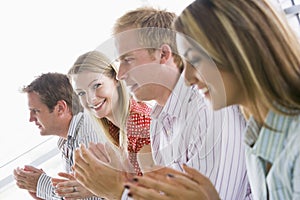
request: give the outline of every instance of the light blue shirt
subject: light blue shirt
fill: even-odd
[[[266,119],[266,124],[273,129],[271,130],[266,127],[259,128],[257,124],[253,118],[250,118],[246,131],[245,141],[246,145],[246,163],[248,172],[248,176],[250,183],[253,197],[257,200],[263,200],[267,199],[274,200],[292,200],[300,199],[300,115],[292,116],[286,116],[270,112]],[[268,162],[272,165],[268,173],[266,170],[266,165]]]

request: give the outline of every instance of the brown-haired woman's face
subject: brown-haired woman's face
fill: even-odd
[[[186,62],[184,72],[185,77],[186,81],[189,85],[196,85],[205,98],[211,102],[213,109],[217,110],[229,105],[237,104],[239,96],[241,93],[241,88],[234,74],[223,70],[219,70],[213,61],[200,47],[197,43],[193,43],[187,40],[183,37],[177,37],[178,50],[182,56],[183,55]]]
[[[116,105],[118,101],[117,81],[102,74],[93,72],[82,72],[71,76],[72,86],[76,93],[79,97],[82,105],[86,109],[94,114],[97,118],[101,118],[105,117],[108,118],[113,117],[113,109]]]

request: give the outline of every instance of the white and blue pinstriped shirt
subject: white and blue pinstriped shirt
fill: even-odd
[[[181,166],[184,163],[191,167],[196,169],[209,178],[216,188],[221,199],[236,200],[251,199],[248,180],[246,170],[244,149],[243,142],[243,133],[246,123],[237,106],[233,106],[222,109],[218,111],[213,111],[208,104],[195,87],[189,87],[184,84],[184,79],[181,77],[164,107],[157,105],[153,110],[151,120],[151,141],[153,158],[156,164],[170,167],[182,171]]]
[[[246,145],[246,161],[252,192],[254,199],[265,200],[265,199],[280,200],[286,199],[293,200],[300,199],[300,147],[299,143],[300,139],[300,115],[292,116],[286,116],[269,112],[265,122],[270,128],[265,127],[259,128],[254,118],[250,118],[246,131],[245,141]],[[267,171],[266,163],[271,164],[271,168]]]
[[[88,146],[89,142],[93,142],[95,143],[103,141],[103,135],[100,130],[99,127],[95,128],[95,124],[87,113],[79,113],[73,117],[69,126],[68,135],[68,141],[62,138],[58,139],[58,147],[62,153],[62,157],[64,164],[65,170],[68,174],[72,172],[71,168],[73,164],[73,155],[72,150],[75,150],[81,144]],[[37,194],[36,192],[37,197],[48,200],[59,199],[63,199],[56,195],[54,191],[54,187],[52,185],[51,181],[51,177],[44,173],[39,178],[37,185]],[[88,198],[84,198],[87,200],[97,200],[102,198],[93,197]]]
[[[183,163],[196,169],[209,178],[216,188],[222,200],[241,200],[252,199],[251,193],[247,176],[245,161],[245,155],[243,141],[244,139],[243,134],[246,124],[245,120],[237,106],[228,107],[218,111],[213,111],[195,87],[189,87],[184,84],[184,78],[181,76],[164,107],[157,105],[152,109],[150,137],[152,154],[155,164],[174,168],[178,170],[182,171],[181,167]],[[121,199],[131,199],[127,197],[128,190],[125,190]]]

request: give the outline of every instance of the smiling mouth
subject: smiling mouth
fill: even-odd
[[[102,106],[106,101],[106,99],[104,100],[100,103],[94,106],[95,105],[89,107],[91,107],[91,108],[96,110],[100,110]]]
[[[36,126],[40,129],[42,126],[40,124],[36,124]]]

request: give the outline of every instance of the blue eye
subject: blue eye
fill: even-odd
[[[122,64],[129,64],[135,59],[132,57],[124,57],[126,58],[122,58],[121,61]]]
[[[103,84],[99,83],[97,85],[96,83],[93,87],[93,89],[97,89],[98,88]]]
[[[77,94],[78,96],[82,96],[85,95],[85,92],[78,92]]]

